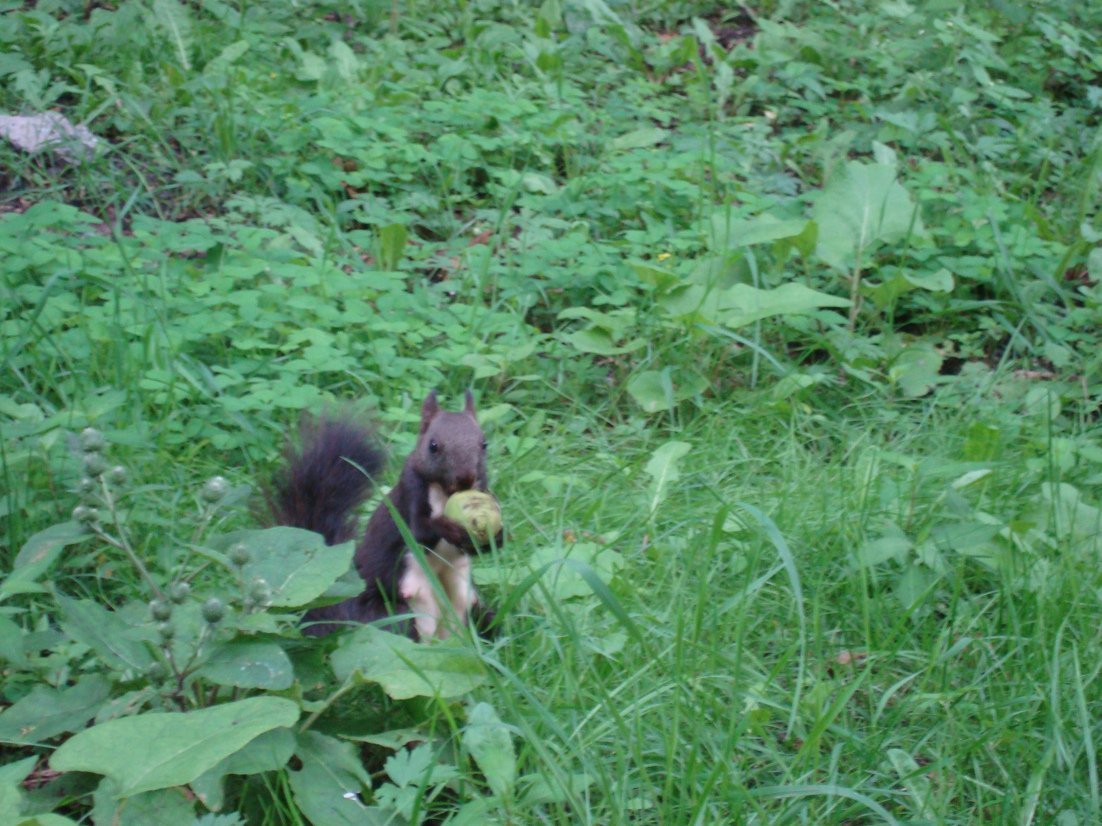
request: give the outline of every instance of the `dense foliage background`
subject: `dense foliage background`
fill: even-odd
[[[0,557],[0,821],[25,824],[656,823],[1097,823],[1102,815],[1096,744],[1102,733],[1102,427],[1102,4],[1058,2],[763,2],[739,8],[712,3],[596,0],[300,3],[142,0],[120,3],[0,0],[0,113],[59,112],[100,136],[97,151],[81,163],[0,143],[0,511],[5,527]],[[511,540],[475,577],[504,616],[498,638],[416,646],[369,628],[304,643],[294,622],[305,604],[346,587],[349,548],[325,550],[309,535],[264,530],[251,505],[300,415],[338,405],[377,421],[397,464],[412,443],[420,398],[436,387],[456,405],[464,388],[475,387]]]

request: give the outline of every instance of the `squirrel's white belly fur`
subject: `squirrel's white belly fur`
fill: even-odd
[[[405,556],[405,567],[399,583],[399,594],[415,615],[414,621],[420,640],[426,640],[435,637],[441,639],[447,637],[452,630],[448,622],[451,617],[446,615],[438,600],[430,575],[421,565],[414,554],[407,552]],[[461,625],[466,623],[469,612],[478,601],[471,577],[471,558],[456,546],[441,539],[435,547],[425,552],[425,560],[449,601],[456,620]],[[448,497],[441,486],[434,483],[429,486],[429,503],[434,518],[442,513]]]

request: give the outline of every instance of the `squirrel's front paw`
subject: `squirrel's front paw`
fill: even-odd
[[[500,631],[500,627],[497,622],[497,612],[481,603],[476,603],[472,608],[470,614],[470,621],[477,633],[484,639],[494,639]]]
[[[439,537],[451,544],[467,552],[474,550],[474,543],[466,527],[448,517],[440,516],[432,519],[432,528]]]
[[[472,549],[479,554],[486,553],[502,547],[504,543],[504,529],[498,531],[496,536],[481,543],[476,543],[472,542]]]

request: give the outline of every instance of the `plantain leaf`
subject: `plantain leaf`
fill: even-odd
[[[691,444],[675,440],[667,442],[655,450],[647,464],[644,470],[652,477],[651,512],[655,511],[663,498],[668,485],[680,478],[678,466],[681,458],[685,456],[691,448]]]
[[[744,284],[738,284],[722,292],[719,297],[718,318],[727,327],[737,328],[768,317],[780,315],[784,316],[805,315],[821,308],[841,308],[850,306],[850,300],[809,288],[800,283],[790,282],[773,289],[760,289]]]
[[[914,203],[906,189],[896,181],[896,168],[886,164],[868,164],[852,161],[846,163],[841,173],[832,178],[816,200],[812,215],[818,227],[818,256],[831,267],[847,273],[856,265],[864,266],[870,254],[881,244],[899,241],[911,233],[921,233],[921,223]]]

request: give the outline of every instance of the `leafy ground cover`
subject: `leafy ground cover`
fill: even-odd
[[[102,138],[97,156],[77,166],[0,144],[0,458],[5,536],[0,594],[0,820],[6,823],[823,823],[1097,823],[1102,811],[1096,748],[1102,711],[1102,441],[1102,245],[1102,7],[1061,3],[762,3],[744,8],[674,2],[189,4],[146,0],[115,5],[0,2],[0,111],[60,111]],[[311,534],[264,529],[252,506],[298,416],[337,403],[374,416],[397,458],[410,447],[419,399],[433,386],[455,399],[467,385],[477,389],[511,541],[475,575],[504,616],[499,638],[416,646],[372,628],[303,642],[295,618],[315,599],[347,589],[350,548],[326,549]]]

